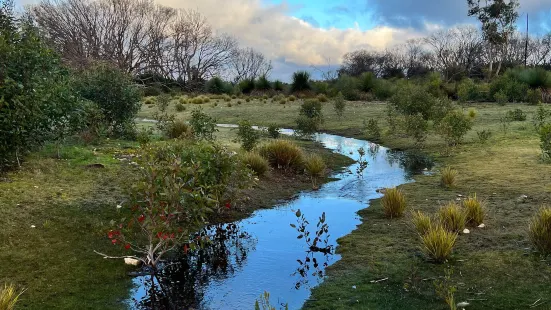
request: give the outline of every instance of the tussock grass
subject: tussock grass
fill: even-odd
[[[541,253],[545,255],[551,254],[551,207],[547,206],[542,206],[539,211],[535,214],[531,220],[529,227],[529,235],[530,239],[537,250]]]
[[[317,183],[317,179],[324,176],[327,167],[325,162],[322,157],[316,154],[310,154],[305,157],[304,164],[305,171],[307,175],[309,175],[312,181],[313,188],[316,189],[318,188]]]
[[[469,108],[468,115],[469,117],[473,119],[476,118],[476,117],[478,113],[476,109],[472,108],[470,110]]]
[[[304,161],[304,154],[301,148],[297,145],[289,140],[277,139],[259,148],[259,153],[265,158],[269,161],[271,166],[278,169],[284,169],[286,170],[290,168],[299,170],[302,166]]]
[[[289,103],[290,102],[292,102],[296,101],[296,97],[294,95],[290,95],[288,98]]]
[[[411,222],[413,226],[419,235],[422,236],[426,234],[432,227],[433,225],[431,216],[427,215],[420,211],[416,211],[411,213]]]
[[[23,292],[23,291],[18,293],[16,290],[15,286],[12,284],[6,284],[8,283],[4,284],[3,288],[0,288],[0,310],[11,310],[15,309],[15,306],[19,299],[19,298]]]
[[[423,251],[428,257],[436,262],[441,263],[445,261],[449,258],[451,254],[457,238],[457,233],[449,231],[440,225],[435,225],[437,226],[430,227],[426,233],[421,236],[422,243],[422,247]]]
[[[478,199],[476,193],[474,195],[470,196],[465,200],[463,202],[464,211],[466,216],[466,223],[472,226],[478,226],[484,222],[485,215],[484,206],[482,202]]]
[[[149,97],[145,97],[143,100],[144,104],[149,105],[156,104],[157,102],[157,101],[156,97],[150,96]]]
[[[456,178],[458,174],[458,171],[454,169],[449,166],[448,166],[441,170],[441,185],[446,188],[451,188],[455,186],[456,182]]]
[[[459,205],[454,202],[451,202],[439,209],[438,214],[439,220],[441,225],[446,229],[451,232],[458,232],[462,231],[465,227],[466,221],[466,216],[462,209]]]
[[[328,100],[327,96],[323,94],[319,94],[317,97],[318,100],[323,103],[328,101]]]
[[[384,195],[381,199],[384,213],[386,217],[392,218],[397,217],[401,217],[406,209],[406,200],[404,195],[402,191],[396,188],[387,189]]]
[[[168,138],[172,139],[183,138],[188,138],[192,136],[192,130],[190,126],[188,124],[181,120],[175,120],[174,122],[170,123],[166,130],[165,134]]]
[[[248,152],[241,155],[241,159],[243,163],[247,166],[258,176],[263,176],[265,175],[269,168],[269,162],[263,157],[259,154],[254,152]]]
[[[175,106],[176,111],[178,112],[182,112],[186,110],[185,104],[184,106],[182,103],[177,103]]]

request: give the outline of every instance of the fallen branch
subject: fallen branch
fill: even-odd
[[[371,283],[377,283],[388,280],[388,276],[387,278],[380,279],[378,280],[373,280],[369,282]]]
[[[103,253],[99,252],[95,250],[94,249],[94,253],[98,254],[99,255],[103,256],[104,259],[121,259],[130,258],[141,261],[141,262],[145,264],[145,261],[141,258],[134,256],[110,256]]]

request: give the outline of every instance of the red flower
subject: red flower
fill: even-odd
[[[123,247],[127,250],[130,249],[131,245],[129,244],[127,244]]]
[[[171,233],[170,236],[171,239],[174,239],[175,235],[174,233]]]
[[[158,232],[157,235],[158,238],[161,238],[162,234],[161,232]]]
[[[145,216],[143,214],[139,216],[138,219],[138,220],[140,223],[144,221],[145,220]]]
[[[186,243],[184,246],[184,253],[186,253],[186,255],[189,249],[188,245]]]
[[[113,239],[111,240],[112,244],[116,244],[117,242],[117,240],[115,239]]]
[[[225,207],[228,209],[230,209],[231,205],[230,202],[226,202]]]
[[[164,241],[165,240],[168,238],[168,234],[165,233],[165,235],[164,233],[162,237]]]
[[[114,237],[113,231],[109,231],[108,234],[108,238],[111,239]]]

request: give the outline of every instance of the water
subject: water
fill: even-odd
[[[201,259],[186,258],[181,268],[172,271],[171,280],[167,283],[188,300],[178,303],[183,307],[191,306],[202,309],[253,309],[255,301],[264,291],[270,292],[272,305],[287,303],[290,309],[299,309],[309,296],[311,288],[322,282],[324,269],[338,260],[340,255],[325,255],[321,253],[308,253],[309,248],[304,239],[296,239],[299,233],[289,225],[298,223],[295,213],[299,209],[309,222],[308,230],[314,235],[318,219],[325,211],[328,227],[328,243],[335,246],[338,238],[348,234],[361,223],[357,211],[366,208],[370,200],[381,196],[376,190],[381,188],[392,187],[411,181],[412,175],[432,167],[432,163],[420,155],[393,151],[367,141],[326,134],[316,134],[314,139],[330,149],[357,160],[359,156],[357,151],[360,147],[365,149],[368,165],[360,179],[356,173],[357,163],[350,166],[348,170],[334,175],[338,180],[325,184],[317,191],[302,192],[293,200],[270,209],[256,211],[250,218],[234,223],[228,231],[231,238],[223,238],[222,244]],[[143,278],[138,277],[135,281],[138,286],[133,292],[133,298],[141,300],[146,291],[142,284]],[[291,130],[282,130],[282,134],[292,134]],[[318,264],[314,266],[313,257]]]

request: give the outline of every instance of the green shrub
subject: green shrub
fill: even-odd
[[[364,127],[364,132],[365,134],[367,139],[375,140],[379,140],[381,137],[381,131],[377,120],[373,118],[370,118],[370,119],[366,121],[364,119],[363,123]]]
[[[297,99],[296,98],[294,95],[290,95],[288,98],[288,101],[293,102]]]
[[[359,89],[364,92],[369,92],[373,91],[376,86],[376,76],[371,72],[365,72],[360,76],[359,81]]]
[[[437,263],[441,263],[445,261],[449,258],[451,254],[457,238],[457,234],[453,232],[448,231],[439,225],[432,226],[421,238],[423,246],[423,250],[428,257],[432,259]]]
[[[297,133],[300,135],[309,135],[314,133],[318,131],[321,124],[323,122],[322,107],[321,103],[316,99],[306,99],[299,109],[299,117],[297,120]]]
[[[428,131],[428,123],[423,117],[421,113],[413,115],[405,115],[405,131],[407,135],[415,139],[416,143],[419,144],[423,143],[425,141]]]
[[[542,98],[542,93],[540,89],[529,89],[527,92],[526,101],[531,104],[534,105],[536,105],[541,102]]]
[[[525,121],[527,117],[525,112],[521,109],[518,109],[518,108],[514,110],[510,110],[507,112],[505,117],[510,121]]]
[[[214,140],[214,133],[218,131],[216,128],[216,120],[205,113],[200,109],[194,109],[191,114],[191,119],[189,123],[196,138],[200,140],[207,140],[211,141]]]
[[[547,206],[542,206],[539,211],[535,214],[530,223],[529,228],[529,235],[530,239],[537,250],[541,253],[545,255],[551,254],[551,208]]]
[[[494,100],[500,105],[504,106],[508,102],[508,98],[505,92],[503,91],[499,91],[494,94]]]
[[[389,188],[391,189],[386,189],[385,193],[381,200],[382,206],[386,217],[390,218],[401,217],[406,209],[406,200],[404,195],[402,191],[396,188]]]
[[[485,214],[483,204],[477,197],[476,192],[474,195],[470,196],[462,202],[465,213],[466,219],[466,223],[472,226],[478,226],[484,222]]]
[[[172,139],[185,138],[189,138],[193,135],[191,127],[188,124],[181,120],[175,120],[169,124],[166,129],[165,133],[166,137]]]
[[[425,88],[410,83],[406,83],[401,87],[399,87],[395,95],[390,100],[391,103],[397,111],[405,115],[415,115],[419,114],[426,120],[433,119],[437,119],[437,114],[442,113],[436,109],[439,103],[436,98],[427,92]]]
[[[270,83],[265,75],[263,75],[259,77],[255,84],[255,89],[262,91],[265,91],[273,89]]]
[[[544,126],[547,122],[548,117],[551,116],[551,111],[547,109],[544,105],[540,103],[537,110],[533,117],[533,123],[536,130],[539,131],[540,128]]]
[[[136,141],[143,147],[147,145],[151,142],[153,133],[153,129],[151,128],[142,128],[138,130],[136,136]]]
[[[480,143],[484,144],[485,143],[488,141],[492,134],[493,133],[489,130],[485,129],[484,130],[476,132]]]
[[[181,104],[182,103],[177,103],[175,106],[176,111],[178,112],[182,112],[186,110],[186,109],[185,105]]]
[[[258,176],[263,176],[265,175],[269,168],[269,162],[263,157],[260,154],[252,152],[248,152],[242,155],[241,154],[241,159],[244,164],[249,168]]]
[[[454,169],[449,166],[448,166],[441,170],[441,185],[446,188],[450,188],[454,187],[456,182],[456,178],[458,174],[458,171]]]
[[[477,113],[476,109],[473,108],[469,109],[468,114],[468,115],[471,119],[475,119],[477,115]]]
[[[326,165],[322,157],[318,155],[314,154],[309,154],[311,155],[306,156],[304,160],[304,166],[306,174],[310,176],[312,183],[313,188],[316,189],[318,188],[317,182],[318,178],[320,178],[324,176],[326,169]]]
[[[280,128],[277,124],[271,123],[273,124],[268,125],[267,130],[268,134],[271,138],[278,139],[280,135],[280,131],[279,133]]]
[[[342,118],[343,115],[346,108],[346,102],[344,97],[340,91],[334,99],[334,106],[335,112],[339,118],[339,119]]]
[[[483,95],[473,80],[469,79],[463,79],[458,86],[458,99],[460,102],[477,101],[483,100]]]
[[[374,86],[373,93],[377,99],[383,101],[387,100],[393,96],[395,96],[394,95],[396,91],[394,85],[390,81],[383,79],[377,79]]]
[[[542,158],[546,161],[550,160],[551,158],[551,124],[547,124],[543,125],[539,130],[540,143],[540,147],[542,152]]]
[[[335,90],[343,95],[346,100],[355,101],[360,99],[359,88],[359,84],[357,79],[353,77],[346,75],[341,75],[335,83],[334,86]]]
[[[308,72],[304,71],[298,71],[293,74],[291,87],[291,91],[293,92],[297,92],[306,91],[311,89],[310,82],[310,75]]]
[[[5,283],[0,289],[0,309],[3,310],[14,310],[16,305],[18,303],[20,296],[25,292],[23,291],[22,291],[18,293],[14,285]]]
[[[317,94],[321,94],[326,95],[329,93],[330,89],[330,87],[328,83],[323,81],[311,81],[311,87],[313,92]]]
[[[326,95],[322,94],[319,94],[317,97],[318,101],[323,103],[328,101],[328,97],[327,99]]]
[[[537,67],[533,68],[518,68],[510,70],[506,72],[506,76],[513,80],[514,80],[526,85],[532,89],[538,89],[542,88],[544,89],[551,88],[551,77],[550,73],[543,68]]]
[[[286,170],[291,169],[300,170],[303,166],[304,159],[304,155],[302,149],[294,143],[290,141],[278,139],[270,142],[264,145],[259,148],[259,154],[261,155],[269,161],[271,166],[277,169],[284,169]]]
[[[240,90],[243,94],[250,94],[255,88],[255,83],[254,79],[245,79],[241,81],[240,81],[238,85]],[[232,99],[235,99],[238,97],[234,98],[233,97],[232,95]]]
[[[232,85],[222,80],[220,77],[217,76],[212,78],[205,84],[205,90],[207,93],[214,94],[228,94],[232,92]]]
[[[253,128],[249,121],[244,120],[239,122],[238,127],[238,139],[241,143],[242,148],[247,151],[251,151],[255,147],[258,142],[260,135],[259,131],[254,129]]]
[[[274,81],[273,85],[273,89],[276,91],[282,91],[284,90],[284,86],[282,82],[278,80]],[[267,99],[267,95],[266,98],[264,99]]]
[[[466,216],[461,207],[454,202],[451,202],[446,205],[440,208],[438,212],[440,222],[445,229],[451,232],[461,232],[465,228],[466,220]]]
[[[420,236],[422,236],[426,234],[431,228],[433,224],[432,223],[432,219],[430,216],[426,215],[420,211],[417,211],[412,213],[411,217],[411,221],[415,229]]]
[[[505,74],[493,79],[490,85],[490,91],[489,91],[491,98],[495,99],[498,103],[509,102],[521,102],[525,100],[528,89],[528,85],[520,81],[510,74],[511,71],[507,71]],[[495,96],[499,93],[498,97]]]
[[[448,145],[455,145],[459,144],[467,133],[472,127],[473,123],[471,118],[465,115],[460,111],[452,111],[447,114],[440,122],[438,126],[438,130],[439,134],[443,136]]]

